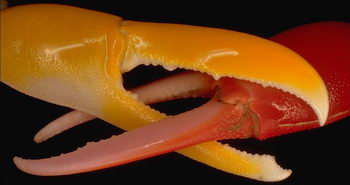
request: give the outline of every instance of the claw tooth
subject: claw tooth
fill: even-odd
[[[165,65],[162,67],[169,71],[173,71],[178,68],[175,66]]]
[[[223,76],[220,75],[212,75],[215,80],[217,81]]]

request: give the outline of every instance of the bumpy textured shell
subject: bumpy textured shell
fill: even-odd
[[[121,73],[141,63],[148,63],[159,64],[169,68],[178,67],[207,73],[218,78],[224,76],[234,77],[260,83],[264,85],[276,87],[295,94],[306,101],[312,106],[322,122],[326,120],[328,109],[328,97],[324,83],[315,70],[302,58],[290,50],[278,44],[250,35],[226,30],[182,25],[147,23],[128,21],[122,21],[119,17],[98,12],[60,5],[33,5],[16,7],[1,11],[1,81],[26,94],[43,100],[86,112],[96,116],[121,128],[129,130],[167,117],[137,101],[133,96],[122,87]],[[234,151],[216,142],[210,142],[179,151],[184,155],[222,170],[254,178],[261,178],[254,175],[261,173],[264,169],[258,167],[262,164],[254,161],[254,157]]]

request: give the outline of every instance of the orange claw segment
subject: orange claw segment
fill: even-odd
[[[116,92],[121,91],[121,74],[117,77],[112,78],[106,74],[115,74],[112,70],[106,71],[106,68],[118,63],[119,60],[117,52],[123,53],[123,49],[112,47],[116,45],[123,46],[120,32],[118,30],[118,26],[121,22],[121,18],[107,14],[68,6],[48,4],[35,4],[37,5],[20,6],[12,7],[1,11],[1,82],[2,82],[28,95],[53,103],[66,106],[76,110],[79,110],[96,116],[101,117],[101,101],[105,93],[102,89],[106,89],[108,86],[107,81],[113,81],[113,85]],[[120,70],[117,66],[114,70]]]
[[[327,116],[328,105],[327,92],[322,81],[314,69],[299,56],[288,49],[270,41],[246,34],[226,30],[182,25],[147,23],[128,21],[122,21],[119,17],[84,9],[60,5],[29,5],[14,7],[1,11],[1,81],[22,92],[56,104],[67,106],[93,115],[125,129],[131,129],[165,118],[165,116],[135,100],[121,85],[121,72],[143,63],[152,62],[169,68],[178,67],[209,73],[215,77],[231,76],[259,82],[265,85],[271,85],[295,93],[311,104],[318,115],[322,124]],[[17,71],[15,76],[11,71]]]
[[[121,30],[127,37],[129,42],[125,60],[122,64],[122,71],[128,71],[142,62],[165,66],[166,68],[178,67],[206,73],[217,79],[223,77],[232,77],[258,83],[263,85],[277,88],[294,94],[308,103],[315,111],[322,126],[327,118],[329,105],[328,100],[327,90],[321,78],[315,70],[301,57],[292,51],[283,46],[267,40],[247,34],[226,30],[193,26],[172,24],[163,24],[129,21],[124,21]],[[308,80],[304,80],[306,76]]]

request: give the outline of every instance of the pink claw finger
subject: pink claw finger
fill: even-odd
[[[240,119],[244,113],[244,108],[239,105],[232,105],[213,100],[196,109],[134,130],[96,143],[89,143],[85,146],[73,152],[54,157],[43,159],[32,160],[15,157],[14,162],[18,168],[28,173],[38,175],[64,175],[85,172],[119,165],[176,150],[188,146],[202,142],[225,138],[229,135],[235,138],[245,138],[250,136],[251,127],[254,126],[252,121]],[[238,126],[241,129],[234,129]]]

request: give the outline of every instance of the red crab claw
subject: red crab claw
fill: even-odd
[[[254,137],[262,139],[282,134],[299,131],[319,126],[317,117],[311,107],[302,100],[293,95],[271,87],[264,87],[255,83],[225,77],[217,81],[213,80],[200,88],[200,92],[211,92],[206,94],[216,94],[211,101],[196,109],[158,122],[97,143],[91,143],[74,152],[51,158],[35,160],[14,159],[18,167],[27,172],[39,175],[61,175],[88,171],[118,165],[175,150],[202,142],[213,140]],[[350,81],[349,73],[339,69],[349,69],[349,58],[350,28],[349,24],[341,23],[318,23],[296,28],[271,38],[294,49],[310,61],[322,76],[331,95],[331,110],[327,123],[349,115],[349,102],[340,101],[348,98],[349,86],[346,82]],[[159,89],[159,84],[177,81],[179,76],[175,76],[132,90],[139,95],[149,94],[142,100],[152,102],[157,102],[181,97],[198,96],[187,88],[183,88],[176,96],[170,95],[166,97],[153,99],[158,96],[156,89]],[[193,79],[193,73],[185,73],[180,76],[190,82],[210,78],[206,75],[197,73]],[[338,75],[333,76],[331,72],[336,69]],[[333,62],[327,61],[333,58]]]
[[[281,33],[272,37],[271,40],[272,40],[286,46],[295,51],[308,61],[318,72],[324,81],[328,90],[330,103],[329,114],[326,124],[332,123],[350,115],[350,67],[350,24],[343,22],[320,22],[297,27]],[[311,122],[302,123],[298,126],[294,126],[289,132],[318,127],[319,126],[315,121]]]

